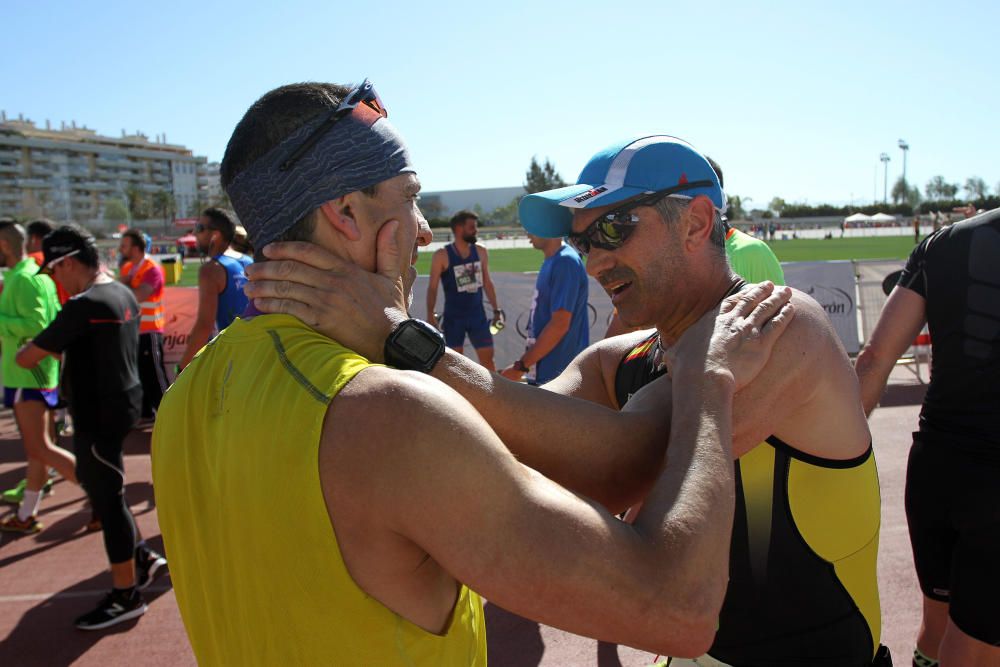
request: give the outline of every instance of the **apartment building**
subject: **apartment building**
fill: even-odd
[[[105,218],[106,204],[113,199],[127,204],[129,191],[137,190],[152,199],[159,191],[173,194],[177,216],[184,216],[196,208],[199,197],[199,173],[205,169],[206,158],[193,155],[192,151],[181,145],[167,143],[165,134],[152,140],[142,133],[128,134],[123,130],[121,138],[104,136],[74,122],[53,129],[47,121],[44,130],[25,118],[10,119],[0,111],[0,215],[27,217],[45,216],[57,221],[70,220],[98,228],[106,228],[110,224]]]

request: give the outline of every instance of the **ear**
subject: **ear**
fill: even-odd
[[[687,213],[688,221],[686,232],[685,243],[689,249],[693,250],[709,242],[715,219],[715,211],[714,206],[709,198],[703,195],[698,195],[689,203]]]
[[[332,200],[328,201],[320,206],[320,210],[334,230],[341,234],[351,241],[358,241],[361,237],[360,229],[354,215],[352,208],[353,201],[352,196],[354,192]]]

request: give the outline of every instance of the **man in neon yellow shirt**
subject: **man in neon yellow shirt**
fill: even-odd
[[[433,327],[401,316],[380,355],[365,357],[287,314],[264,315],[252,308],[199,353],[163,398],[153,436],[153,471],[159,517],[181,614],[199,664],[485,665],[486,653],[481,593],[505,608],[578,633],[674,654],[697,655],[710,644],[726,585],[728,543],[734,507],[730,435],[732,394],[757,372],[792,313],[781,308],[789,295],[765,285],[716,309],[666,352],[665,361],[690,389],[670,398],[655,382],[621,413],[581,401],[553,398],[551,428],[533,428],[530,437],[551,439],[567,422],[578,425],[577,448],[613,438],[624,448],[642,446],[660,471],[664,437],[671,430],[671,453],[634,526],[618,522],[610,511],[631,503],[637,492],[607,478],[593,490],[609,508],[572,493],[519,463],[470,404],[426,372],[456,359]],[[222,163],[221,180],[256,249],[276,240],[295,241],[308,252],[330,253],[358,271],[396,273],[401,295],[412,291],[417,248],[430,242],[431,233],[416,204],[420,186],[405,148],[368,81],[353,89],[329,84],[297,84],[273,90],[255,103],[236,127]],[[667,425],[662,404],[672,399],[676,419]],[[402,253],[376,253],[391,237]],[[313,284],[322,286],[326,273],[316,271]]]

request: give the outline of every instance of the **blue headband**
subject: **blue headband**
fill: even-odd
[[[328,116],[323,114],[299,128],[237,176],[226,190],[238,217],[247,230],[249,239],[255,248],[261,248],[285,232],[304,216],[328,201],[372,186],[406,172],[414,172],[405,143],[396,129],[386,120],[362,104],[323,134],[306,153],[285,171],[280,167]]]

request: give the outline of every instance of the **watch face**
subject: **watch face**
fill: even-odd
[[[403,328],[397,340],[398,345],[414,356],[421,360],[426,360],[431,358],[439,348],[440,344],[438,340],[436,340],[427,332],[417,327],[413,326]]]

